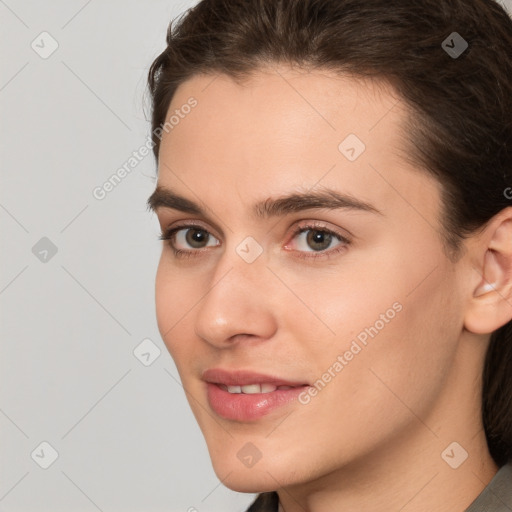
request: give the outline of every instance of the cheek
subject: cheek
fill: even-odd
[[[389,426],[389,435],[400,425],[406,425],[417,416],[425,419],[442,392],[454,360],[461,327],[457,322],[458,303],[450,297],[450,281],[447,274],[441,271],[425,281],[413,292],[390,294],[388,301],[380,302],[377,308],[373,303],[369,308],[373,314],[364,313],[365,326],[359,333],[350,332],[347,338],[357,340],[363,333],[366,344],[359,343],[361,350],[353,359],[344,376],[345,383],[340,381],[339,390],[344,400],[363,416],[372,417],[374,427],[368,426],[374,438],[380,438],[385,425]],[[388,323],[375,321],[393,299],[399,299],[400,309]]]
[[[331,319],[336,335],[330,341],[318,339],[318,322],[308,322],[303,312],[299,317],[295,311],[294,339],[301,341],[300,357],[310,362],[310,375],[319,391],[309,402],[298,406],[293,416],[293,425],[285,419],[281,432],[273,434],[273,442],[279,445],[289,457],[305,458],[312,465],[335,467],[342,461],[363,455],[402,435],[410,428],[420,425],[418,418],[428,422],[427,418],[442,391],[453,361],[459,328],[448,322],[457,311],[457,303],[450,299],[449,286],[440,274],[410,295],[399,293],[399,283],[395,282],[398,291],[390,290],[387,295],[353,295],[347,300],[337,299],[339,315]],[[321,311],[320,302],[310,303],[312,310]],[[388,322],[379,318],[382,313]],[[330,295],[330,300],[335,301],[335,295]]]
[[[162,254],[157,270],[155,282],[155,304],[157,321],[160,333],[164,341],[165,341],[167,331],[170,329],[173,324],[177,302],[177,297],[175,293],[172,293],[172,278],[166,270]]]
[[[433,251],[429,254],[406,254],[403,248],[395,253],[391,250],[369,258],[358,258],[357,262],[347,262],[347,271],[340,267],[327,278],[309,274],[307,278],[286,276],[297,296],[303,297],[310,311],[299,303],[282,314],[287,321],[286,328],[294,333],[293,339],[300,340],[300,355],[311,364],[310,378],[320,379],[319,387],[323,387],[307,407],[326,409],[321,413],[308,416],[314,423],[319,417],[317,428],[324,429],[325,418],[332,418],[333,423],[342,422],[348,430],[356,425],[345,416],[348,409],[359,418],[378,417],[381,426],[392,418],[403,422],[411,415],[404,403],[417,411],[426,410],[442,390],[443,383],[450,371],[462,326],[461,301],[456,292],[455,278],[450,266],[441,253]]]
[[[188,345],[185,343],[179,343],[179,340],[184,340],[184,330],[186,328],[189,317],[189,311],[197,300],[196,296],[191,296],[187,287],[182,285],[184,279],[179,277],[179,272],[168,264],[164,249],[158,267],[155,282],[155,300],[157,324],[162,338],[168,350],[173,358],[178,364],[182,356],[181,352]]]

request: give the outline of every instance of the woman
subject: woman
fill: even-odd
[[[149,71],[154,152],[158,165],[158,184],[147,205],[157,213],[164,243],[156,279],[156,309],[160,333],[176,364],[192,410],[203,432],[217,477],[231,490],[261,493],[249,511],[498,511],[512,510],[512,56],[512,22],[501,6],[490,0],[364,0],[203,0],[168,28],[166,47]]]

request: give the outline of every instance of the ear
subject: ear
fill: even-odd
[[[464,325],[467,330],[477,334],[487,334],[491,333],[507,323],[512,319],[512,206],[502,210],[489,221],[482,232],[476,237],[471,246],[473,269],[470,278],[472,284],[471,295],[464,319]]]

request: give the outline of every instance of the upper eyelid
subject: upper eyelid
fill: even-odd
[[[185,220],[182,224],[178,222],[175,226],[163,229],[164,234],[168,232],[172,231],[174,235],[179,231],[189,229],[197,228],[201,229],[205,231],[209,234],[214,236],[217,240],[219,238],[211,229],[202,225],[200,221],[186,222]]]
[[[314,223],[306,223],[306,225],[300,226],[295,227],[292,231],[291,235],[290,242],[286,242],[285,247],[297,237],[304,232],[315,230],[322,232],[326,232],[332,235],[338,239],[341,244],[345,244],[347,245],[352,243],[352,237],[347,236],[327,226],[317,225]],[[330,251],[326,250],[321,252],[327,253]]]

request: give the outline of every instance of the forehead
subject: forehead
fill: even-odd
[[[168,109],[167,119],[184,105],[192,95],[197,99],[198,105],[194,110],[191,121],[175,127],[174,135],[178,136],[185,125],[200,124],[201,134],[213,136],[215,131],[222,127],[222,133],[218,133],[219,138],[227,134],[238,139],[253,138],[253,142],[267,147],[269,142],[274,146],[289,140],[317,137],[316,144],[320,143],[323,135],[330,142],[332,138],[339,138],[348,133],[356,133],[364,140],[379,136],[378,126],[386,116],[393,127],[394,142],[399,142],[399,129],[406,115],[405,105],[387,82],[337,74],[324,70],[309,71],[276,65],[275,67],[259,69],[241,81],[223,74],[196,75],[179,86]]]
[[[201,199],[216,201],[212,187],[216,183],[221,184],[225,194],[235,193],[256,198],[287,193],[295,186],[310,188],[317,184],[333,187],[371,202],[377,199],[383,211],[402,197],[410,197],[419,209],[424,207],[434,215],[436,203],[428,194],[437,195],[438,185],[430,176],[411,165],[405,157],[408,145],[404,127],[410,111],[391,86],[385,82],[339,75],[326,71],[307,71],[279,66],[254,72],[248,79],[239,82],[223,74],[197,75],[180,85],[168,109],[167,118],[181,114],[179,122],[168,133],[164,132],[160,150],[159,181],[185,193],[184,184],[196,190]],[[186,115],[180,110],[193,97],[198,104]],[[417,197],[418,187],[423,188],[427,198]]]

